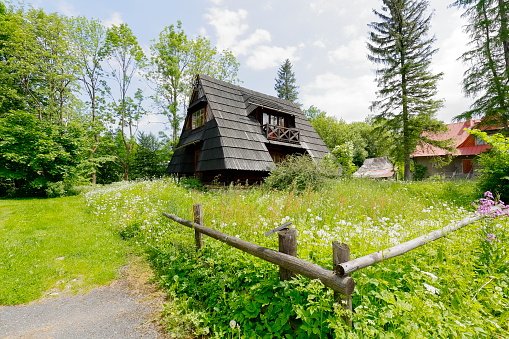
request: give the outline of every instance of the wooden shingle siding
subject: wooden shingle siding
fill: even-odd
[[[181,135],[179,143],[172,159],[167,169],[167,173],[186,174],[194,173],[194,153],[199,154],[197,161],[196,172],[200,172],[208,178],[219,173],[227,178],[235,178],[234,171],[239,171],[243,177],[257,177],[251,173],[260,172],[260,177],[267,174],[274,165],[272,158],[267,147],[269,144],[273,152],[275,147],[284,152],[309,153],[314,159],[320,159],[329,151],[300,109],[298,105],[281,99],[263,94],[203,75],[198,75],[193,98],[202,102],[201,93],[197,93],[198,88],[202,91],[214,120],[206,122],[202,129],[193,131],[184,130]],[[300,142],[288,143],[269,140],[265,137],[261,124],[254,115],[262,113],[256,110],[260,107],[280,115],[295,117],[295,127],[298,131]],[[193,107],[193,101],[188,107]]]

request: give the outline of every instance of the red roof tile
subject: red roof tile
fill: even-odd
[[[482,120],[471,120],[462,122],[447,124],[448,129],[449,130],[443,133],[434,135],[431,139],[438,140],[442,140],[453,139],[453,145],[456,149],[456,151],[452,153],[454,155],[476,155],[481,153],[490,147],[489,145],[485,145],[466,147],[460,147],[467,139],[470,135],[465,129],[472,128]],[[429,145],[423,147],[418,146],[411,157],[417,157],[436,156],[450,154],[451,152]]]

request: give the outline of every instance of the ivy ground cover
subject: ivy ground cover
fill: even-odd
[[[119,235],[143,249],[150,257],[159,282],[168,292],[172,300],[166,308],[168,330],[173,337],[187,337],[191,336],[252,338],[508,338],[509,308],[509,286],[507,254],[507,218],[489,219],[469,226],[453,234],[404,255],[361,270],[352,275],[357,284],[353,296],[353,328],[346,326],[341,319],[342,309],[334,304],[333,292],[316,281],[301,277],[288,282],[279,282],[277,267],[205,236],[205,247],[197,253],[194,248],[194,231],[162,217],[162,212],[167,212],[192,221],[192,204],[203,203],[204,225],[220,231],[269,248],[277,249],[277,236],[265,237],[264,233],[289,220],[298,231],[298,257],[332,270],[332,240],[347,243],[354,258],[374,252],[420,236],[459,220],[476,211],[471,204],[476,194],[472,183],[464,181],[408,183],[359,180],[335,181],[320,191],[284,192],[239,186],[212,192],[193,191],[169,179],[153,181],[117,184],[86,194],[89,210],[106,222],[116,225]]]

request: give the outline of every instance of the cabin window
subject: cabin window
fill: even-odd
[[[195,129],[203,126],[205,122],[205,109],[203,108],[197,111],[192,114],[192,129]]]
[[[264,125],[269,124],[282,127],[289,127],[290,123],[289,118],[287,117],[275,115],[271,114],[263,113],[262,124]]]
[[[487,142],[477,136],[475,138],[475,144],[476,146],[485,145],[487,144]]]

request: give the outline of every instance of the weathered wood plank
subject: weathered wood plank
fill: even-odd
[[[278,235],[279,247],[279,252],[282,253],[297,257],[297,230],[293,228],[289,228],[278,231]],[[280,281],[285,281],[290,279],[296,276],[295,273],[280,266],[279,277],[280,275]]]
[[[287,254],[280,253],[274,250],[257,245],[192,222],[168,213],[163,213],[164,216],[185,226],[198,230],[202,233],[236,248],[277,265],[281,266],[289,270],[302,275],[311,279],[318,279],[326,286],[345,295],[351,295],[355,287],[355,281],[350,277],[343,277],[339,276],[332,271],[324,268],[320,266],[292,256]]]
[[[473,223],[485,217],[484,215],[478,215],[476,216],[468,217],[455,224],[451,225],[445,227],[427,234],[390,248],[342,263],[335,266],[334,269],[340,276],[346,276],[353,272],[388,259],[401,255],[433,241],[437,240],[455,231]]]
[[[333,255],[333,263],[334,267],[342,263],[350,261],[350,248],[347,244],[336,242],[338,241],[332,241]],[[343,308],[351,313],[353,308],[352,303],[352,299],[351,295],[346,295],[342,297],[336,292],[334,292],[334,300],[339,303],[340,303]],[[352,322],[348,314],[341,317],[347,325],[351,327],[352,326]]]
[[[201,202],[193,205],[194,217],[194,221],[196,224],[203,225],[202,206]],[[195,240],[196,250],[200,250],[203,246],[202,233],[195,229]]]

